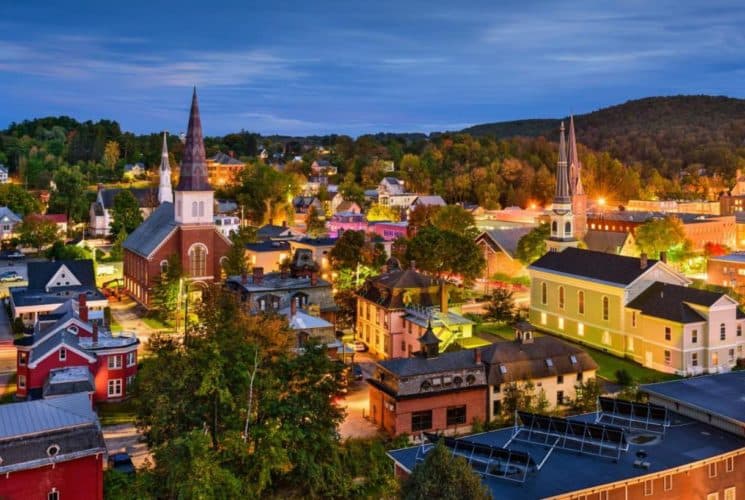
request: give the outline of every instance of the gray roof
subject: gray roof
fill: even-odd
[[[280,237],[286,233],[291,233],[290,228],[286,226],[281,226],[268,224],[261,227],[257,230],[257,237],[260,239]]]
[[[29,262],[27,266],[28,270],[28,290],[44,290],[47,284],[58,270],[64,265],[84,287],[91,287],[95,288],[96,285],[93,267],[93,261],[88,258],[83,260],[64,260],[49,262],[45,261],[37,262]]]
[[[714,257],[714,256],[708,258],[709,261],[720,261],[738,263],[745,263],[745,252],[736,252],[725,255],[719,256]]]
[[[482,367],[483,365],[476,363],[473,348],[459,351],[443,353],[435,357],[428,358],[424,357],[397,358],[381,361],[378,364],[388,371],[393,373],[399,377],[405,377],[430,374],[450,372],[465,369]]]
[[[6,206],[2,206],[0,209],[0,221],[5,222],[19,223],[22,220],[20,216],[16,214]]]
[[[94,392],[95,386],[93,375],[87,367],[83,366],[75,366],[73,367],[60,368],[51,370],[43,388],[43,397],[45,398],[83,392]]]
[[[12,437],[27,436],[42,432],[78,425],[98,422],[87,394],[80,393],[63,397],[46,400],[40,400],[0,405],[0,442]]]
[[[588,219],[601,219],[610,221],[623,222],[643,223],[649,220],[658,219],[662,219],[666,217],[674,217],[679,219],[685,224],[705,222],[709,222],[723,216],[708,214],[684,213],[679,212],[671,213],[648,211],[616,210],[610,210],[601,212],[588,212]]]
[[[253,275],[249,273],[246,283],[242,283],[242,276],[232,276],[227,278],[226,282],[242,289],[247,292],[252,293],[262,292],[298,290],[314,288],[330,288],[331,284],[327,281],[317,277],[316,285],[311,285],[311,277],[294,277],[289,275],[283,279],[281,272],[270,272],[264,274],[260,284],[254,284]]]
[[[43,290],[32,289],[25,287],[11,287],[9,291],[14,305],[18,307],[37,305],[62,304],[66,301],[72,299],[77,299],[81,293],[85,293],[88,300],[105,300],[105,297],[97,288],[82,286],[83,287],[72,286],[56,288],[49,292]]]
[[[123,245],[124,248],[144,257],[148,257],[177,227],[175,220],[173,203],[168,202],[164,202],[139,226],[128,236]]]
[[[630,236],[630,233],[622,232],[594,230],[590,229],[585,233],[584,240],[588,250],[597,251],[606,253],[619,254],[621,250]]]
[[[128,190],[133,194],[138,201],[141,208],[152,208],[158,205],[157,189],[154,187],[149,187],[145,188],[106,188],[101,190],[99,194],[103,203],[103,208],[110,209],[113,207],[115,197],[122,191]]]
[[[502,251],[511,258],[514,258],[519,240],[534,228],[530,226],[503,229],[493,229],[485,231],[476,238],[476,242],[483,241],[495,251]]]
[[[413,203],[415,205],[441,206],[445,206],[447,204],[442,197],[438,195],[429,195],[427,196],[418,196]]]
[[[682,404],[694,407],[745,424],[745,371],[735,371],[730,373],[694,377],[672,381],[644,385],[640,386],[644,392],[681,402]]]
[[[216,163],[224,165],[242,165],[244,163],[222,152],[218,152],[210,159]]]
[[[693,304],[705,307],[709,307],[722,298],[725,294],[715,292],[659,282],[655,282],[627,305],[628,308],[640,310],[645,315],[669,320],[681,323],[693,323],[706,321],[704,317],[688,305]]]

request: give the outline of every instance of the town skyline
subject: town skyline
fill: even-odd
[[[476,2],[454,9],[442,3],[423,5],[346,7],[332,3],[310,7],[288,5],[256,6],[223,5],[207,12],[191,1],[178,11],[159,5],[104,6],[77,1],[77,8],[24,5],[6,5],[0,44],[0,88],[7,102],[0,112],[0,126],[35,117],[65,114],[80,120],[113,119],[135,134],[160,130],[182,131],[186,97],[195,84],[206,102],[203,111],[206,135],[218,135],[243,129],[264,134],[309,135],[335,133],[355,135],[379,132],[423,132],[455,130],[479,123],[580,114],[641,97],[682,94],[706,94],[745,97],[736,83],[745,70],[742,50],[745,40],[738,29],[744,18],[734,2],[675,4],[617,6],[583,3],[566,6],[550,3],[527,5],[509,3],[488,9]],[[29,41],[31,29],[42,34]],[[229,25],[224,19],[240,20]]]

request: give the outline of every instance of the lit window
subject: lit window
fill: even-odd
[[[717,354],[716,352],[712,354],[712,366],[716,366],[719,364],[718,361],[718,352]]]
[[[611,339],[610,334],[607,330],[603,332],[602,337],[602,343],[608,345],[612,344],[611,343]]]
[[[737,487],[733,486],[731,487],[725,488],[724,493],[724,500],[736,500],[736,488]]]
[[[585,331],[585,327],[583,323],[579,322],[577,325],[577,332],[579,336],[584,336]]]
[[[580,314],[584,314],[585,310],[585,296],[584,291],[579,291],[578,294],[578,313]]]
[[[28,353],[21,351],[18,356],[18,364],[21,366],[25,366],[27,362],[28,354]]]
[[[558,327],[560,330],[564,330],[564,318],[562,317],[558,317]]]
[[[542,326],[547,324],[547,314],[544,312],[542,312],[540,317]]]

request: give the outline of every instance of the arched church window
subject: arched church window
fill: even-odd
[[[197,217],[198,215],[198,205],[196,201],[195,201],[193,202],[192,203],[192,217]]]
[[[565,234],[567,235],[571,234],[572,231],[571,222],[567,221],[565,224]]]
[[[204,215],[204,203],[205,202],[201,201],[199,203],[199,217],[203,217]]]
[[[188,253],[189,259],[189,269],[191,277],[199,277],[206,276],[206,262],[207,250],[206,246],[200,243],[196,243],[190,248]]]
[[[558,225],[556,221],[553,221],[552,224],[552,233],[556,234],[558,231]]]

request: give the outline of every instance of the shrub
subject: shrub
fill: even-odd
[[[627,387],[633,384],[633,378],[629,372],[625,369],[618,369],[615,373],[617,383],[625,387]]]

